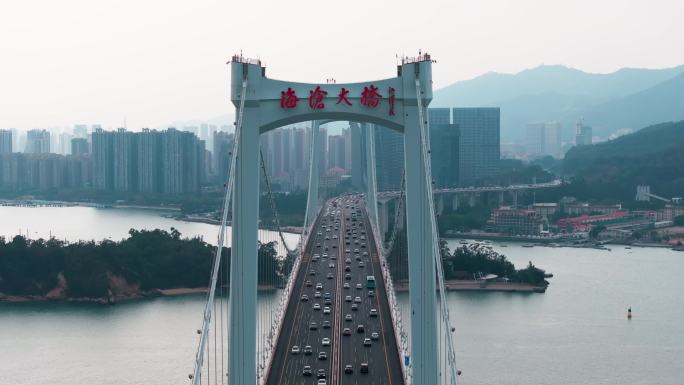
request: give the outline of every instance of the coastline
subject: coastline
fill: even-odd
[[[544,293],[548,286],[537,286],[528,284],[518,283],[489,282],[478,280],[446,280],[445,284],[447,291],[465,291],[496,292],[508,292],[531,293]],[[408,292],[408,281],[401,281],[394,283],[394,287],[397,292]]]
[[[133,300],[138,300],[148,298],[171,297],[202,294],[206,294],[208,290],[205,286],[198,288],[183,288],[155,289],[147,291],[141,291],[124,295],[110,295],[105,298],[69,297],[56,297],[48,295],[7,295],[0,292],[0,303],[24,303],[43,302],[66,303],[89,303],[106,305]],[[278,288],[271,285],[259,285],[257,289],[260,292],[275,292]]]

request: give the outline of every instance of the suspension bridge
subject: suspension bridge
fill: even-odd
[[[231,99],[236,108],[235,141],[214,260],[192,373],[188,376],[192,384],[421,384],[458,384],[452,325],[446,303],[442,267],[435,220],[426,109],[432,97],[431,58],[426,54],[402,59],[393,78],[357,83],[335,84],[309,84],[270,79],[260,61],[236,56],[229,62],[232,82]],[[278,213],[259,145],[259,135],[277,127],[304,121],[312,121],[307,206],[302,234],[295,238],[281,232]],[[332,121],[362,122],[366,141],[365,190],[360,194],[337,197],[319,197],[320,125]],[[376,124],[404,133],[405,164],[391,234],[383,238],[378,225],[374,132]],[[398,307],[388,256],[398,250],[408,257],[409,309]],[[258,227],[260,187],[268,194],[275,233],[260,232]],[[277,256],[271,257],[263,246],[271,246]],[[258,289],[268,286],[272,290],[258,294]],[[405,228],[405,238],[396,234]],[[227,236],[229,217],[232,226]]]

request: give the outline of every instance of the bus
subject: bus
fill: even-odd
[[[368,276],[367,277],[367,288],[370,289],[375,289],[376,285],[375,284],[375,277],[371,275],[370,275]]]

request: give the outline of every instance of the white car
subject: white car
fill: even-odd
[[[323,313],[326,314],[330,314],[331,312],[331,311],[330,307],[326,306],[325,308],[324,306]]]
[[[321,342],[322,346],[330,346],[330,339],[326,337],[327,338],[323,338]]]
[[[300,354],[300,350],[299,346],[295,345],[291,347],[291,354],[296,355]]]

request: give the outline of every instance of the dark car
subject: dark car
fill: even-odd
[[[303,348],[304,355],[311,355],[313,354],[313,350],[311,346],[309,345],[308,345]]]
[[[324,369],[319,369],[317,372],[317,378],[326,378],[326,374]]]
[[[353,373],[353,369],[352,365],[349,364],[345,365],[344,373],[345,372],[347,374],[351,374]]]
[[[363,373],[367,373],[369,372],[369,368],[368,363],[361,363],[360,368],[360,372]]]
[[[303,376],[310,376],[312,375],[312,371],[311,367],[307,365],[306,367],[305,365],[302,371]]]
[[[365,331],[364,325],[360,324],[357,327],[357,333],[364,333]]]

